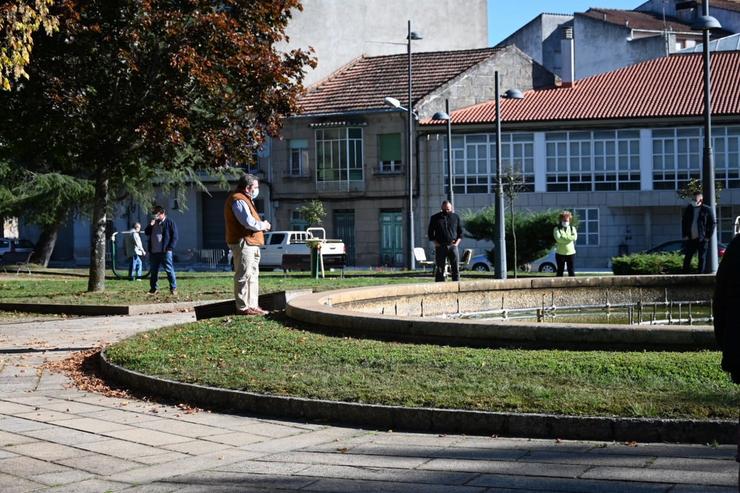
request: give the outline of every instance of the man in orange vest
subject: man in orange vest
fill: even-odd
[[[264,231],[271,230],[271,224],[267,221],[262,221],[253,202],[259,194],[259,183],[256,177],[250,174],[244,174],[238,181],[236,190],[227,197],[224,207],[226,241],[232,253],[235,271],[234,276],[234,291],[237,313],[244,315],[265,315],[267,312],[259,307],[258,302],[259,287],[258,283],[260,255],[260,246],[264,245]]]

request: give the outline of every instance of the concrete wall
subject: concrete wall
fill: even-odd
[[[563,27],[572,25],[573,15],[550,14],[542,13],[523,27],[501,42],[498,46],[503,46],[511,44],[515,45],[538,63],[542,65],[548,70],[557,75],[561,76],[562,63],[560,45]]]
[[[631,33],[629,28],[614,25],[602,22],[583,15],[576,15],[574,21],[574,35],[576,50],[575,54],[576,68],[576,80],[613,70],[644,61],[668,55],[667,46],[674,46],[671,39],[668,44],[662,35],[632,40],[627,40]]]
[[[556,77],[541,65],[535,62],[516,46],[511,45],[489,59],[477,65],[449,82],[430,95],[421,100],[416,106],[417,111],[422,119],[430,117],[436,112],[445,110],[445,99],[449,99],[451,110],[462,108],[489,101],[495,98],[495,71],[498,70],[500,75],[500,90],[502,94],[508,89],[515,88],[525,91],[533,88],[552,87],[557,81]]]
[[[414,51],[430,51],[481,48],[488,46],[487,2],[483,0],[397,0],[390,2],[383,0],[304,0],[302,12],[295,11],[287,30],[290,40],[289,48],[313,46],[318,62],[317,68],[307,73],[305,85],[315,84],[355,58],[364,54],[369,56],[402,53],[406,52],[407,21],[412,20],[412,30],[421,34],[424,40],[414,41]]]

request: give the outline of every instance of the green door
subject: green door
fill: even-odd
[[[355,260],[355,217],[354,210],[338,210],[334,212],[334,221],[335,233],[334,237],[343,240],[346,251],[346,264],[352,266],[356,265]]]
[[[404,266],[403,237],[403,221],[401,211],[386,211],[380,213],[380,227],[381,233],[380,238],[381,242],[380,255],[381,265],[386,266]]]

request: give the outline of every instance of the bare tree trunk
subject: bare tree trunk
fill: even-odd
[[[109,190],[109,182],[107,177],[103,171],[99,170],[96,179],[92,221],[91,249],[88,288],[88,292],[101,292],[105,290],[106,231],[108,198]]]
[[[43,229],[30,260],[31,263],[42,265],[43,267],[47,267],[55,246],[61,224],[56,222],[55,224],[47,226]]]
[[[69,212],[65,209],[58,212],[53,224],[45,226],[40,236],[30,262],[47,267],[55,247],[59,231]]]

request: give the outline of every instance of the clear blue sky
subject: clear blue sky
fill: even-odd
[[[631,10],[645,2],[645,0],[560,0],[556,2],[549,0],[488,0],[489,36],[489,43],[491,47],[501,41],[542,12],[568,14],[575,12],[583,12],[592,7],[596,7]]]

